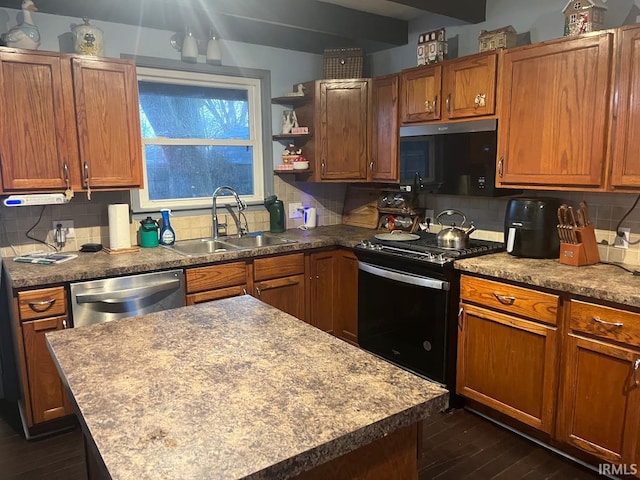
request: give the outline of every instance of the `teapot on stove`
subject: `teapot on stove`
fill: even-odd
[[[435,220],[443,227],[437,236],[437,243],[438,247],[446,249],[454,249],[458,250],[467,248],[469,243],[469,235],[477,228],[472,224],[467,228],[462,228],[466,221],[466,216],[461,212],[457,210],[445,210],[438,214]],[[443,228],[445,227],[440,220],[441,216],[447,216],[458,215],[462,217],[462,221],[460,226],[456,226],[454,222],[450,227]]]

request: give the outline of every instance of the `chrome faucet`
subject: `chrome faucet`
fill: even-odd
[[[248,228],[242,228],[240,220],[241,212],[246,209],[246,203],[242,200],[240,198],[238,194],[232,187],[226,186],[220,186],[213,191],[212,202],[212,236],[215,240],[219,238],[219,229],[224,228],[226,233],[227,223],[220,223],[218,219],[217,210],[217,198],[222,191],[227,191],[233,195],[237,205],[238,211],[238,215],[235,219],[237,230],[237,236],[240,237],[248,231]],[[246,219],[245,221],[245,226],[247,226]]]

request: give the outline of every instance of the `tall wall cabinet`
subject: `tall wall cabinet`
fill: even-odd
[[[137,77],[134,64],[127,60],[73,56],[51,52],[31,51],[0,47],[0,97],[3,107],[0,111],[0,120],[3,127],[0,132],[0,193],[40,191],[61,191],[71,187],[75,190],[133,188],[142,187],[142,151],[138,105]]]

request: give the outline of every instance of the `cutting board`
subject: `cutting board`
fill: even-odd
[[[375,229],[378,225],[378,211],[377,207],[380,190],[363,187],[351,186],[347,187],[342,219],[342,223],[347,225],[359,227]]]

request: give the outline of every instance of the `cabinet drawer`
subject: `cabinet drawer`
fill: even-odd
[[[254,279],[258,281],[295,275],[304,273],[304,253],[295,254],[257,259],[254,262]]]
[[[187,293],[192,293],[246,284],[246,262],[235,262],[232,263],[187,269],[185,273],[186,277],[186,287]]]
[[[572,300],[570,303],[570,328],[573,330],[586,333],[633,346],[640,347],[640,314],[625,311],[613,308]]]
[[[24,321],[45,317],[57,316],[66,314],[66,296],[64,286],[50,288],[18,292],[18,304],[20,319]]]
[[[487,307],[521,316],[549,324],[556,325],[559,299],[557,295],[550,294],[502,283],[463,275],[461,279],[460,294],[461,299],[480,304]]]

